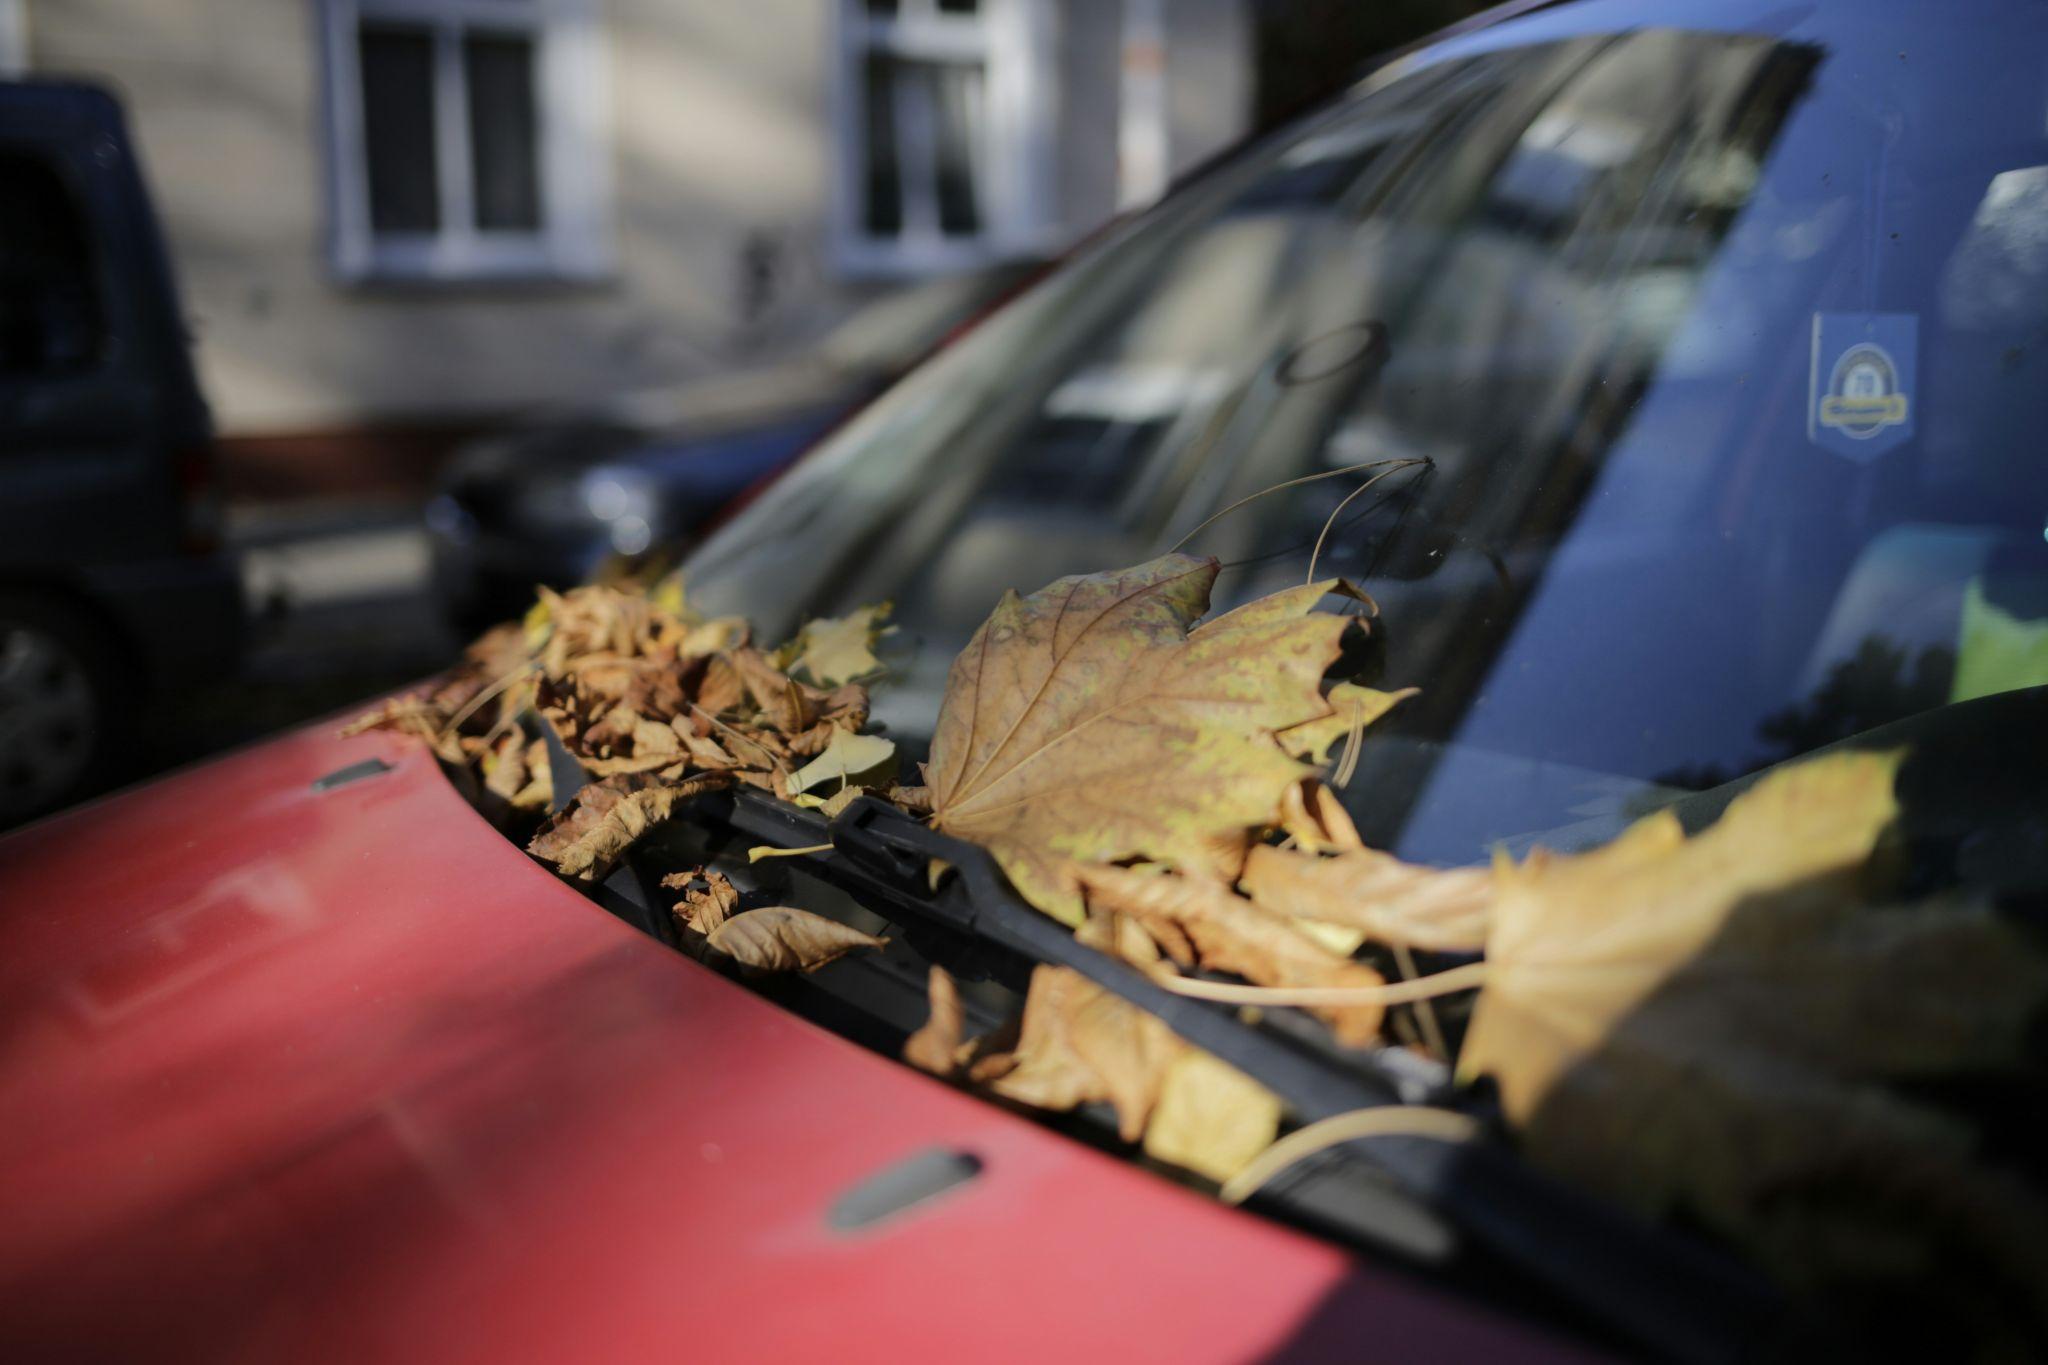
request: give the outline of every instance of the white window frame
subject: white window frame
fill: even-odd
[[[26,73],[29,68],[28,19],[25,0],[0,0],[0,76],[18,76]]]
[[[343,281],[467,282],[481,280],[590,280],[612,272],[612,215],[605,59],[595,0],[313,0],[319,9],[325,100],[330,250],[333,269]],[[435,131],[441,226],[432,233],[378,233],[371,226],[358,39],[359,25],[366,20],[425,24],[435,33]],[[460,35],[467,26],[529,33],[534,41],[537,162],[541,227],[535,232],[480,231],[474,227],[467,101]]]
[[[1053,153],[1056,71],[1056,6],[1049,0],[981,0],[979,13],[964,16],[940,11],[935,0],[899,0],[896,16],[873,16],[862,0],[837,0],[837,60],[831,98],[835,151],[831,203],[832,255],[839,272],[850,276],[903,277],[969,269],[1002,259],[1048,251],[1058,243]],[[978,60],[984,67],[983,163],[979,175],[981,231],[971,235],[945,235],[930,215],[906,221],[902,232],[884,237],[867,232],[864,225],[867,126],[864,87],[866,56],[876,51],[929,60]]]

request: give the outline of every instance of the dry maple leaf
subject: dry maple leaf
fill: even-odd
[[[1549,1169],[1654,1216],[1678,1207],[1744,1245],[1788,1281],[1811,1284],[1892,1274],[1908,1283],[1967,1264],[1973,1294],[2000,1280],[2007,1305],[2048,1302],[2040,1204],[1980,1162],[1964,1122],[1885,1084],[1968,1073],[1984,1078],[2020,1066],[2022,1034],[2048,997],[2048,961],[1991,911],[1967,904],[1865,905],[1858,875],[1892,814],[1895,756],[1847,752],[1778,771],[1735,800],[1716,824],[1689,840],[1669,812],[1644,819],[1609,846],[1570,858],[1540,855],[1501,870],[1486,973],[1458,1069],[1464,1078],[1491,1074],[1531,1156]]]
[[[1419,689],[1409,688],[1390,693],[1349,683],[1339,683],[1331,688],[1326,699],[1331,709],[1329,714],[1283,730],[1277,735],[1282,747],[1291,754],[1320,765],[1325,762],[1331,745],[1344,738],[1354,729],[1371,725],[1403,700],[1418,694]]]
[[[1285,789],[1309,771],[1280,748],[1274,733],[1329,713],[1318,686],[1352,620],[1311,610],[1336,582],[1273,594],[1190,630],[1206,609],[1217,562],[1170,555],[1126,571],[1065,578],[1026,598],[1009,592],[952,666],[926,772],[936,828],[989,847],[1023,897],[1072,926],[1083,918],[1073,863],[1144,857],[1234,878],[1254,830],[1275,823]]]
[[[1262,909],[1223,885],[1201,879],[1109,866],[1086,866],[1077,872],[1091,906],[1180,931],[1190,941],[1203,967],[1235,973],[1264,987],[1377,987],[1386,984],[1379,973],[1328,948],[1287,919]],[[1385,1011],[1379,1004],[1358,1004],[1314,1009],[1342,1042],[1365,1045],[1377,1037]]]
[[[1853,882],[1897,808],[1891,789],[1898,755],[1851,753],[1781,769],[1735,800],[1714,826],[1688,841],[1676,815],[1666,810],[1639,821],[1610,844],[1585,854],[1558,858],[1538,849],[1525,864],[1496,867],[1497,892],[1487,946],[1487,975],[1460,1058],[1461,1075],[1494,1074],[1510,1119],[1524,1121],[1554,1082],[1667,976],[1706,948],[1744,897],[1822,879]]]
[[[840,922],[799,908],[775,906],[745,911],[727,917],[707,934],[707,949],[730,957],[742,967],[759,972],[814,971],[857,950],[884,948],[888,941],[865,933]]]
[[[1125,1141],[1137,1141],[1146,1129],[1166,1068],[1185,1047],[1159,1019],[1075,973],[1068,973],[1058,1008],[1067,1044],[1098,1079],[1101,1093],[1117,1111],[1120,1134]],[[1027,1000],[1024,1044],[1018,1050],[1023,1056],[1030,1037],[1033,1016]],[[1045,1014],[1056,1008],[1047,1000]]]
[[[971,1040],[965,1037],[965,1011],[957,984],[946,970],[934,963],[927,974],[930,1014],[927,1022],[907,1039],[902,1053],[905,1062],[942,1078],[982,1084],[1016,1068],[1015,1052],[1021,1033],[1021,1011],[992,1032]]]
[[[527,851],[565,876],[583,882],[601,882],[615,864],[649,829],[667,819],[677,801],[730,784],[724,774],[705,774],[672,784],[642,775],[613,776],[587,785],[576,793],[571,805],[546,822],[529,843]]]
[[[1011,1067],[988,1085],[998,1095],[1038,1108],[1062,1111],[1090,1101],[1108,1101],[1115,1106],[1123,1140],[1136,1141],[1142,1136],[1166,1068],[1182,1045],[1160,1021],[1108,992],[1071,969],[1041,965],[1033,970]]]
[[[964,1040],[965,1016],[957,985],[945,969],[933,963],[928,974],[929,1016],[927,1022],[906,1039],[902,1053],[903,1059],[912,1066],[942,1077],[951,1077],[960,1065],[959,1056]]]
[[[1018,1038],[1007,1059],[995,1056],[986,1059],[977,1074],[994,1093],[1036,1108],[1062,1112],[1088,1102],[1109,1100],[1109,1091],[1103,1079],[1074,1043],[1075,1021],[1082,1005],[1095,999],[1100,989],[1071,969],[1043,966],[1034,968],[1021,1016]],[[1098,1024],[1108,1016],[1099,1013]]]
[[[1377,850],[1361,848],[1324,856],[1260,845],[1251,850],[1241,882],[1242,890],[1261,908],[1291,917],[1357,928],[1380,942],[1436,951],[1476,951],[1484,946],[1494,892],[1492,872],[1477,868],[1437,869],[1409,864]]]
[[[1316,778],[1310,777],[1290,787],[1284,795],[1278,827],[1294,840],[1299,847],[1311,853],[1329,851],[1339,852],[1361,849],[1365,846],[1348,814],[1333,793]]]
[[[937,1075],[964,1078],[995,1095],[1035,1108],[1062,1112],[1093,1101],[1112,1105],[1123,1140],[1141,1142],[1157,1158],[1221,1181],[1273,1140],[1280,1116],[1280,1102],[1261,1086],[1176,1037],[1161,1021],[1067,967],[1035,967],[1014,1039],[997,1034],[976,1043],[962,1041],[963,1022],[957,987],[940,968],[931,970],[931,1020],[905,1043],[904,1059]]]
[[[1266,1087],[1211,1055],[1190,1047],[1182,1050],[1162,1078],[1156,1107],[1144,1134],[1144,1151],[1157,1160],[1195,1172],[1219,1183],[1230,1179],[1275,1140],[1282,1115],[1282,1103]]]

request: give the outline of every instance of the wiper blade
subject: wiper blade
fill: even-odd
[[[787,837],[829,841],[837,855],[870,887],[870,901],[884,900],[894,913],[940,926],[1041,964],[1071,968],[1111,993],[1157,1017],[1182,1038],[1257,1078],[1307,1120],[1373,1105],[1401,1102],[1404,1086],[1399,1072],[1356,1068],[1316,1054],[1284,1038],[1245,1026],[1230,1009],[1168,992],[1136,968],[1088,946],[1017,896],[984,848],[933,831],[918,820],[872,797],[862,797],[831,821],[800,819],[808,814],[749,791],[734,796],[730,825],[772,843]],[[928,867],[934,858],[951,864],[956,875],[936,892],[928,890]]]
[[[1406,1067],[1395,1049],[1324,1053],[1240,1018],[1234,1009],[1168,992],[1135,968],[1086,945],[1017,896],[986,849],[939,833],[893,806],[864,796],[831,820],[750,789],[704,794],[679,807],[676,818],[729,829],[758,843],[786,849],[813,848],[796,860],[885,918],[943,929],[1033,963],[1066,967],[1158,1018],[1180,1038],[1260,1081],[1306,1123],[1349,1110],[1408,1102],[1459,1103]],[[1499,1142],[1454,1143],[1405,1135],[1357,1139],[1273,1182],[1262,1199],[1319,1223],[1317,1183],[1348,1179],[1344,1154],[1356,1154],[1473,1240],[1603,1324],[1674,1360],[1719,1361],[1746,1355],[1784,1315],[1782,1298],[1762,1276],[1713,1247],[1664,1232],[1538,1173]],[[637,924],[664,921],[656,936],[674,939],[630,859],[601,888],[608,908]],[[583,771],[545,726],[557,794],[576,790]],[[933,858],[948,862],[956,873],[933,892],[927,872]]]

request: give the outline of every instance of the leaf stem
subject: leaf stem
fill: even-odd
[[[1413,1009],[1421,1030],[1425,1044],[1439,1060],[1449,1061],[1448,1048],[1433,1007],[1427,999],[1414,1002]],[[1421,979],[1412,953],[1406,944],[1392,941],[1389,946],[1405,982]]]
[[[1367,480],[1340,501],[1328,516],[1318,536],[1310,557],[1307,576],[1304,582],[1311,584],[1316,581],[1316,567],[1326,539],[1346,506],[1381,480],[1406,467],[1429,463],[1423,459],[1405,459],[1396,461],[1382,461],[1377,463],[1390,463],[1395,467],[1386,469]]]
[[[1383,1136],[1423,1136],[1450,1142],[1467,1142],[1478,1136],[1479,1126],[1471,1117],[1453,1110],[1428,1106],[1391,1104],[1337,1114],[1307,1125],[1273,1143],[1221,1187],[1218,1198],[1229,1204],[1241,1203],[1286,1168],[1319,1151],[1348,1141]]]
[[[1190,977],[1162,976],[1156,979],[1168,991],[1196,998],[1232,1004],[1283,1006],[1334,1007],[1358,1005],[1387,1005],[1411,1003],[1481,986],[1486,980],[1487,963],[1476,962],[1406,981],[1374,987],[1271,987],[1215,982]]]
[[[1229,514],[1250,503],[1269,494],[1323,479],[1339,477],[1388,464],[1426,463],[1426,460],[1389,458],[1356,464],[1303,476],[1272,485],[1244,497],[1215,513],[1192,529],[1177,542],[1168,553],[1177,552],[1203,530]]]
[[[442,726],[437,734],[444,735],[452,733],[484,704],[500,694],[520,678],[538,666],[536,661],[528,659],[507,672],[483,689]]]

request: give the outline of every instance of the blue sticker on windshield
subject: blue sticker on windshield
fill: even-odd
[[[1809,438],[1823,447],[1857,461],[1866,461],[1905,442],[1914,434],[1917,349],[1917,316],[1910,314],[1818,314],[1814,315],[1809,410]]]

